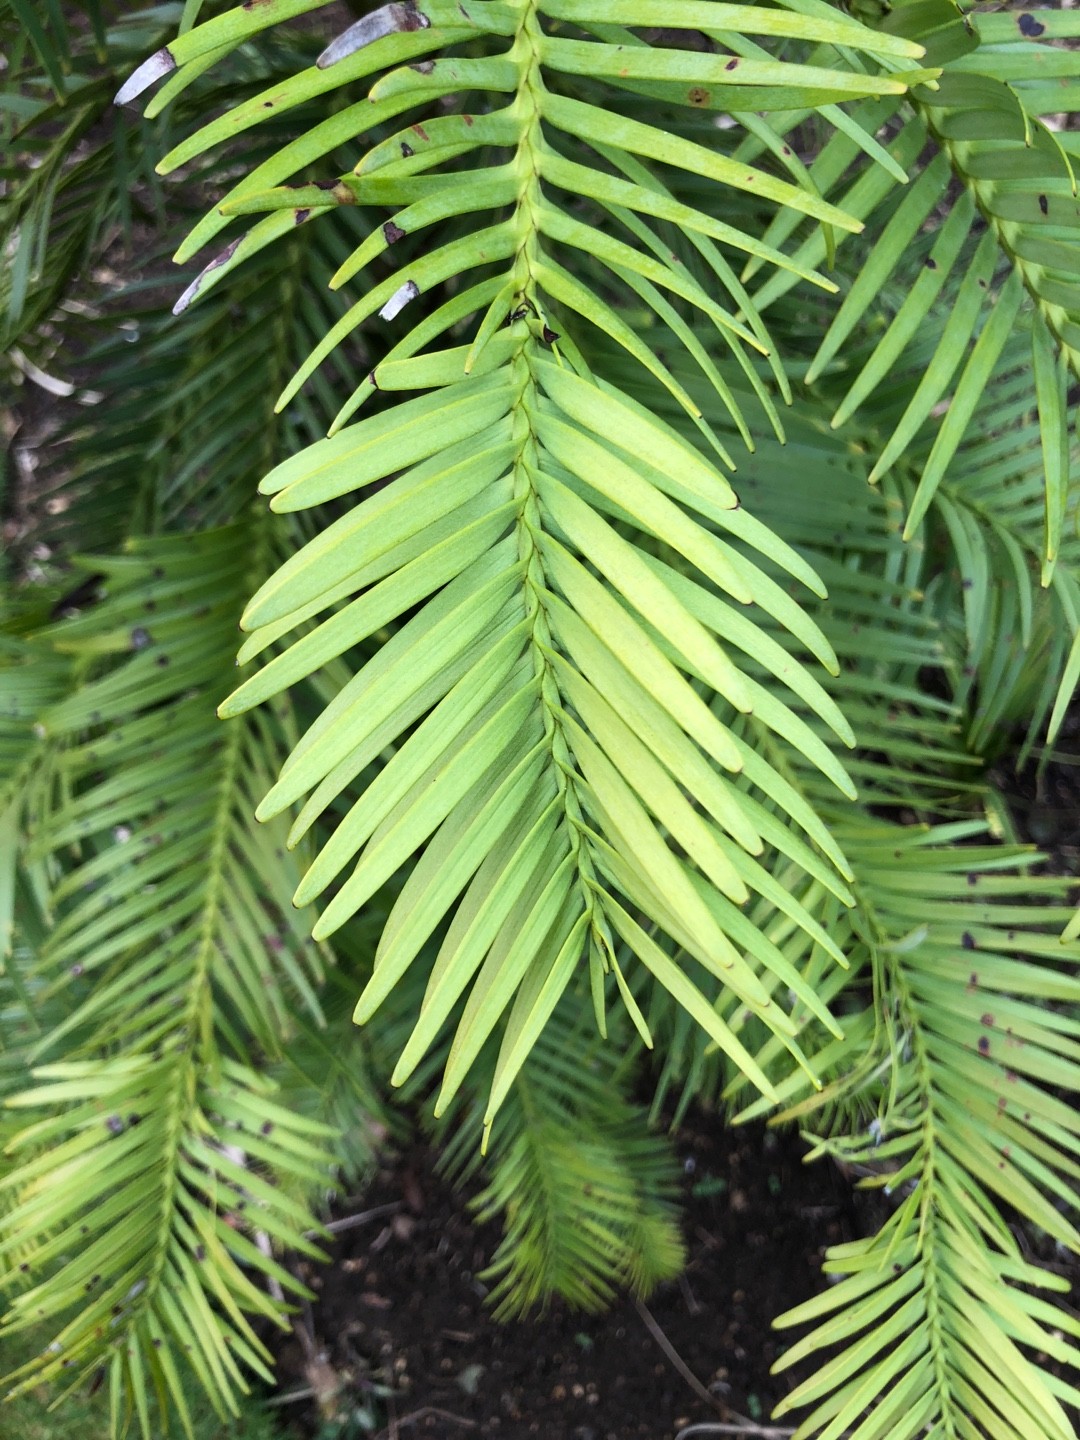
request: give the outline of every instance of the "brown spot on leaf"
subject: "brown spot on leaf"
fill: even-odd
[[[393,245],[403,238],[406,234],[405,230],[400,227],[392,220],[389,220],[384,223],[383,228],[384,237],[388,245]]]
[[[311,212],[310,208],[298,208],[294,213],[294,223],[297,225],[303,224],[309,219]]]
[[[1026,12],[1018,15],[1017,24],[1020,33],[1027,38],[1036,38],[1045,32],[1046,26],[1040,22],[1031,14]]]
[[[415,134],[423,141],[429,143],[429,136],[422,124],[417,123],[410,127]]]
[[[1048,197],[1044,194],[1040,194],[1038,197],[1038,204],[1041,212],[1044,216],[1048,215]]]
[[[409,158],[415,154],[414,150],[407,142],[403,141],[400,144],[401,153],[404,158]]]
[[[964,931],[961,939],[962,947],[966,950],[972,950],[977,949],[975,939],[969,931]]]
[[[691,105],[700,106],[704,106],[708,104],[711,97],[708,90],[699,86],[694,86],[688,92],[688,100]]]
[[[990,1052],[990,1041],[988,1037],[984,1035],[979,1037],[978,1044],[979,1053],[987,1057]]]

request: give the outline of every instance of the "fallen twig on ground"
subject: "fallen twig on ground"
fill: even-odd
[[[635,1296],[634,1303],[646,1327],[671,1364],[698,1396],[707,1403],[722,1413],[727,1413],[724,1404],[703,1385],[679,1354],[644,1302]]]
[[[323,1227],[324,1231],[333,1234],[338,1234],[384,1216],[398,1212],[402,1207],[403,1202],[395,1201],[329,1222]],[[305,1231],[305,1238],[318,1238],[321,1232],[317,1230]]]
[[[761,1425],[749,1419],[741,1419],[731,1422],[697,1422],[680,1430],[676,1436],[676,1440],[685,1440],[694,1435],[724,1435],[756,1437],[756,1440],[787,1440],[796,1433],[794,1428]]]

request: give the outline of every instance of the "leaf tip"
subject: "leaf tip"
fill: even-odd
[[[153,54],[137,68],[115,94],[113,104],[117,106],[127,105],[160,79],[177,68],[175,60],[169,48],[165,46]]]
[[[318,943],[325,941],[339,928],[339,923],[328,920],[329,911],[317,920],[312,929],[312,939]],[[354,1021],[359,1010],[359,1002],[354,1016]],[[297,894],[301,893],[298,888]],[[296,901],[294,896],[294,906]]]
[[[201,275],[187,286],[172,306],[171,312],[173,316],[179,316],[188,308],[196,297],[201,284]]]
[[[420,11],[412,0],[402,0],[402,3],[386,4],[359,19],[338,36],[321,52],[316,61],[317,69],[330,68],[377,41],[399,33],[404,33],[430,28],[431,20]]]

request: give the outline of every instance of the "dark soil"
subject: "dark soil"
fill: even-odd
[[[322,1399],[323,1434],[338,1434],[351,1411],[379,1415],[383,1440],[421,1436],[542,1436],[548,1440],[668,1440],[695,1422],[765,1418],[796,1379],[768,1373],[784,1346],[784,1333],[771,1330],[772,1317],[820,1290],[823,1248],[881,1224],[881,1213],[859,1216],[849,1184],[827,1162],[804,1168],[798,1136],[747,1129],[725,1130],[719,1120],[706,1118],[676,1136],[676,1151],[683,1164],[688,1268],[682,1280],[661,1287],[643,1308],[627,1297],[602,1316],[576,1313],[559,1303],[529,1321],[500,1323],[492,1318],[479,1277],[498,1243],[498,1227],[471,1225],[465,1198],[435,1174],[431,1153],[417,1149],[387,1165],[356,1205],[359,1213],[377,1212],[338,1236],[330,1266],[304,1270],[320,1297],[279,1352],[281,1390],[314,1390]],[[301,1423],[309,1436],[320,1429],[319,1407],[312,1400]],[[672,1358],[672,1350],[712,1400],[697,1392]]]

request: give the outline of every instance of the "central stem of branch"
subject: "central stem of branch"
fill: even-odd
[[[544,729],[564,818],[567,848],[574,859],[581,913],[588,916],[596,956],[603,957],[607,943],[599,899],[600,889],[585,839],[585,820],[577,789],[579,781],[561,719],[564,706],[550,658],[555,648],[544,600],[549,590],[540,547],[543,525],[537,482],[543,464],[536,426],[540,400],[533,362],[538,346],[549,343],[550,334],[536,272],[542,258],[539,239],[542,198],[539,157],[544,142],[541,127],[543,84],[540,61],[541,35],[535,0],[520,0],[521,21],[511,54],[520,68],[516,105],[521,125],[515,160],[519,181],[514,220],[518,238],[511,272],[516,305],[511,323],[521,325],[521,340],[510,362],[516,393],[512,416],[516,446],[513,472],[515,497],[518,506],[517,539],[524,570],[524,598],[535,672],[539,679]],[[602,1012],[598,1009],[598,1020],[603,1030]]]

